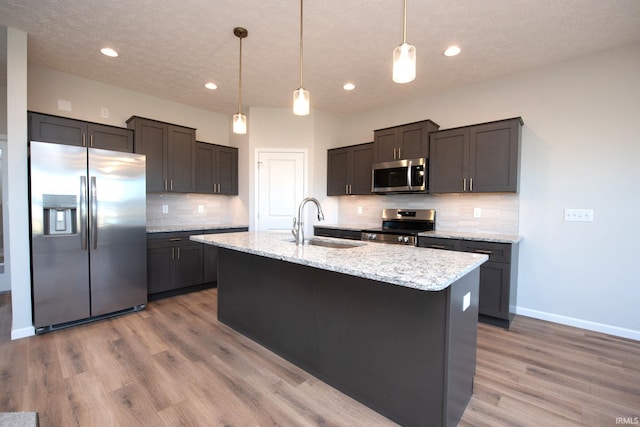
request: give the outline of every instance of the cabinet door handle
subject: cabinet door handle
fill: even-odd
[[[93,147],[93,134],[91,134],[90,137],[90,147]]]
[[[167,181],[166,178],[164,181],[163,179],[163,187],[166,192],[168,187]]]
[[[169,241],[180,241],[183,239],[181,238],[170,238]]]
[[[170,179],[170,191],[173,191],[173,181],[174,180]]]
[[[86,147],[86,134],[83,133],[82,136],[82,147]]]
[[[180,257],[180,248],[176,248],[177,250],[177,258],[179,261]]]
[[[442,245],[439,245],[434,244],[430,245],[431,248],[438,249],[446,249],[446,247]]]
[[[221,193],[221,184],[220,183],[216,184],[218,185],[218,193]]]
[[[171,259],[174,260],[175,260],[175,248],[172,248],[172,252]]]
[[[472,193],[473,189],[473,178],[470,178],[470,190]]]
[[[393,151],[393,155],[394,161],[397,157],[396,156],[396,148],[394,148]]]
[[[467,179],[465,177],[463,180],[463,192],[466,192],[466,183]]]
[[[401,147],[399,147],[398,150],[398,159],[401,159],[402,158],[401,151]]]
[[[348,194],[348,184],[345,184],[345,194]]]

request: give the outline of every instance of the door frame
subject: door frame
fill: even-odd
[[[308,192],[309,175],[308,158],[308,149],[304,148],[256,148],[254,152],[254,163],[253,167],[254,177],[254,195],[253,199],[254,205],[253,220],[256,230],[258,230],[259,220],[258,213],[259,215],[259,200],[260,196],[259,175],[259,161],[261,153],[295,153],[303,155],[303,198]]]

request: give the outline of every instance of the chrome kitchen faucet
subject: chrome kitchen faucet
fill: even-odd
[[[299,206],[298,213],[298,218],[294,217],[293,220],[293,224],[292,233],[295,239],[297,245],[304,245],[304,235],[302,217],[302,213],[304,205],[308,202],[312,202],[315,203],[318,212],[317,215],[319,221],[324,221],[324,215],[321,206],[318,200],[312,197],[308,197],[303,199]]]

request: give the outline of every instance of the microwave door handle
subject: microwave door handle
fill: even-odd
[[[407,183],[408,189],[409,191],[413,190],[412,183],[412,163],[413,162],[409,161],[407,163]]]

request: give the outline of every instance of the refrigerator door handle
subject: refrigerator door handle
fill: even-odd
[[[97,249],[98,235],[97,237],[98,221],[97,193],[96,177],[94,175],[91,179],[91,203],[90,226],[90,232],[92,244],[92,249]]]
[[[81,246],[81,250],[87,250],[87,202],[86,204],[87,187],[86,176],[81,176],[80,179],[80,224]]]

